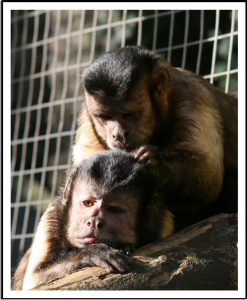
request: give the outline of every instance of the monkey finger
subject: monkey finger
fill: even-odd
[[[134,154],[134,158],[138,160],[139,160],[142,155],[147,152],[146,147],[144,146],[140,147]]]
[[[150,152],[149,152],[145,149],[143,149],[143,151],[138,152],[135,156],[134,158],[139,161],[142,162],[147,162],[149,161],[151,157]]]
[[[135,251],[135,249],[133,245],[125,245],[124,248],[124,252],[126,255],[130,255],[131,253]]]
[[[110,262],[112,266],[120,272],[122,273],[128,271],[129,271],[129,265],[131,261],[130,262],[129,258],[127,262],[126,257],[120,256],[122,257],[114,257],[114,259],[111,259]]]
[[[125,245],[124,248],[124,252],[126,255],[130,255],[131,254],[130,245]]]
[[[134,246],[132,245],[129,247],[131,248],[131,252],[135,252],[136,250]]]
[[[126,256],[127,255],[120,254],[121,258],[123,258],[125,261],[126,262],[129,264],[133,264],[132,263],[131,259]]]
[[[101,259],[99,264],[96,265],[99,266],[107,270],[107,272],[112,273],[114,271],[114,267],[106,260]]]
[[[149,152],[147,152],[145,153],[140,157],[139,161],[144,162],[149,162],[147,163],[151,162],[150,158],[151,160],[151,156]]]

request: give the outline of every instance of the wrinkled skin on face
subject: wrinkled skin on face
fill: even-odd
[[[135,244],[136,241],[135,226],[136,217],[138,209],[138,202],[133,196],[116,191],[113,190],[108,193],[104,190],[104,186],[99,186],[92,182],[90,183],[85,180],[76,184],[73,190],[72,199],[68,224],[69,229],[67,235],[68,240],[72,246],[80,248],[87,244],[96,243],[104,243],[110,246],[116,247]]]
[[[143,83],[138,85],[130,95],[127,101],[107,101],[107,99],[97,99],[86,93],[87,109],[93,123],[99,136],[107,145],[111,149],[123,149],[129,151],[136,149],[142,145],[148,143],[149,139],[154,132],[155,124],[155,118],[154,113],[147,89],[143,89]]]

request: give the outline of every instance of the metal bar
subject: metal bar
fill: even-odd
[[[187,49],[188,32],[189,30],[189,12],[187,9],[186,14],[185,26],[184,41],[183,51],[182,66],[180,67],[185,68],[186,59]]]
[[[235,10],[232,11],[231,26],[231,32],[229,46],[228,56],[227,67],[226,84],[225,88],[225,92],[227,93],[229,89],[230,75],[231,61],[232,55],[233,39],[233,35],[235,20]]]
[[[219,10],[216,11],[216,15],[215,32],[214,41],[213,54],[211,68],[211,72],[210,83],[213,83],[213,78],[215,67],[216,58],[217,50],[218,35],[219,25]]]
[[[201,57],[202,51],[203,37],[204,15],[204,11],[200,11],[201,18],[200,19],[200,32],[199,45],[197,61],[196,68],[196,73],[199,74],[200,68]]]
[[[172,11],[171,14],[170,28],[169,37],[168,51],[167,60],[169,62],[171,61],[171,57],[172,43],[173,35],[174,19],[174,11]]]

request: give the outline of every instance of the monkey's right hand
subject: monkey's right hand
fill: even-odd
[[[151,168],[151,171],[154,176],[159,178],[160,176],[160,171],[164,168],[160,167],[162,166],[162,158],[158,150],[155,146],[147,145],[143,145],[145,146],[141,146],[138,150],[133,151],[134,158],[138,161],[141,162],[145,163],[145,162],[149,164]]]
[[[99,266],[104,268],[110,273],[114,271],[115,269],[122,273],[125,272],[129,271],[129,265],[131,264],[131,260],[127,257],[119,250],[112,248],[104,244],[92,244],[90,245],[86,245],[83,252],[84,254],[80,262],[80,266],[82,267],[89,266]]]

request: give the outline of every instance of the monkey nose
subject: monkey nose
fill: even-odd
[[[93,222],[88,220],[86,223],[86,226],[90,228],[93,227],[94,227],[93,224]]]
[[[120,140],[120,136],[117,134],[113,134],[112,136],[115,141],[119,141]]]
[[[102,229],[103,227],[103,222],[100,220],[95,220],[89,219],[91,220],[87,220],[86,225],[88,228],[95,229],[93,228]]]
[[[99,221],[96,222],[96,226],[98,229],[102,229],[103,227],[103,222]]]
[[[113,134],[112,136],[115,141],[119,141],[120,140],[125,139],[129,136],[129,132],[124,132],[121,134]]]
[[[124,133],[124,138],[127,138],[129,135],[129,133],[127,132]]]

